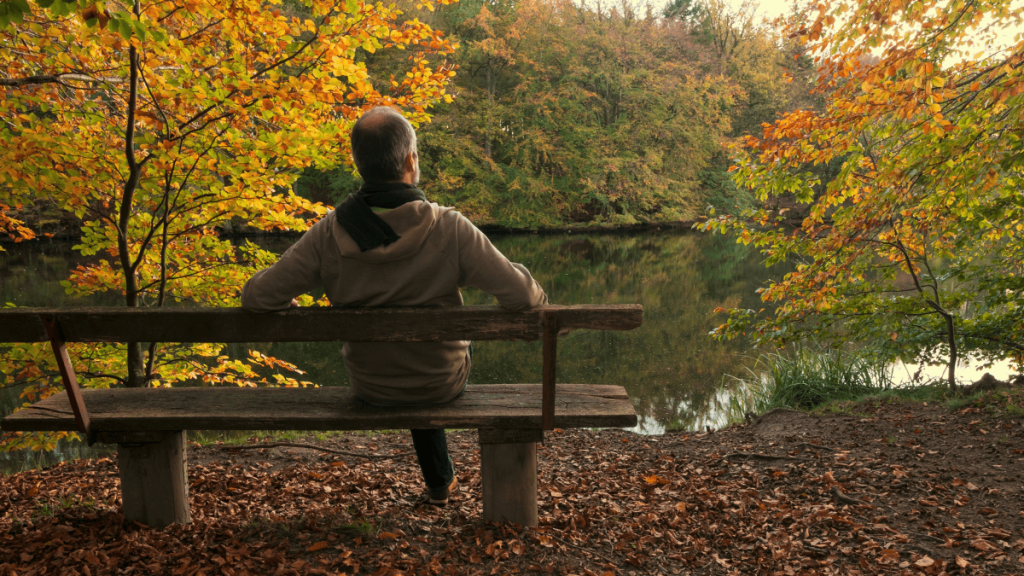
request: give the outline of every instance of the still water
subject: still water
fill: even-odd
[[[758,253],[725,237],[675,231],[627,235],[611,234],[510,235],[491,238],[495,245],[513,261],[524,263],[556,304],[637,303],[644,305],[644,326],[631,332],[579,331],[559,339],[558,382],[616,384],[626,387],[640,417],[639,432],[656,433],[675,428],[691,430],[721,424],[722,406],[734,381],[725,375],[742,375],[754,359],[745,341],[716,342],[706,335],[722,319],[712,314],[715,307],[761,307],[755,291],[774,272],[764,268]],[[83,259],[66,243],[47,241],[8,246],[0,255],[0,302],[24,306],[73,306],[85,304],[68,298],[59,283]],[[477,342],[474,353],[472,384],[540,382],[541,355],[539,342]],[[348,382],[337,345],[305,343],[259,343],[229,346],[228,354],[243,359],[251,348],[294,363],[308,372],[300,378],[324,385],[344,385]],[[23,467],[25,454],[0,453],[0,470]],[[19,391],[17,387],[0,390],[0,411],[12,409]],[[493,304],[491,296],[472,289],[464,291],[467,304]],[[63,459],[84,454],[82,445],[62,445],[52,458]],[[119,305],[117,294],[87,304]],[[273,249],[282,250],[287,246],[278,240]]]

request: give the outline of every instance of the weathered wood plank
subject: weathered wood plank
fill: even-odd
[[[83,433],[91,446],[92,438],[90,431],[90,421],[88,412],[85,406],[69,354],[65,345],[59,323],[50,318],[43,321],[45,326],[62,380],[64,388],[68,396],[76,421],[78,431]]]
[[[0,310],[0,342],[42,342],[48,339],[40,317],[56,317],[61,324],[66,342],[209,342],[412,341],[479,340],[539,340],[543,334],[542,315],[546,312],[555,312],[561,329],[631,330],[642,324],[642,306],[630,305],[545,306],[525,311],[510,311],[494,306],[387,308],[299,308],[283,312],[263,314],[248,312],[238,308],[163,308],[159,309],[91,308],[69,309],[22,308]]]
[[[488,444],[531,443],[542,442],[544,439],[544,431],[536,429],[530,430],[507,430],[485,429],[478,429],[478,438],[481,445]]]
[[[483,510],[484,521],[518,523],[526,527],[534,527],[538,525],[537,485],[538,481],[536,442],[520,443],[480,444],[480,452]]]
[[[121,443],[118,448],[118,463],[122,492],[122,511],[127,520],[140,522],[149,526],[161,528],[173,523],[187,524],[191,521],[188,494],[187,467],[187,444],[184,431],[165,432],[159,442],[141,443]]]
[[[557,357],[557,341],[559,329],[559,323],[557,315],[552,312],[546,312],[543,317],[544,332],[542,344],[543,357],[542,366],[542,430],[550,430],[554,429],[554,404],[556,392]]]
[[[92,429],[97,432],[123,430],[353,430],[400,428],[477,428],[538,429],[541,425],[541,385],[537,384],[471,385],[465,394],[450,403],[425,407],[384,408],[368,404],[355,397],[346,386],[311,389],[273,388],[250,389],[201,387],[164,389],[83,390],[83,395],[90,412]],[[637,416],[622,386],[558,384],[554,426],[562,428],[597,427],[627,427],[637,425]],[[4,418],[0,424],[2,430],[39,431],[75,430],[76,423],[66,394],[57,394]]]

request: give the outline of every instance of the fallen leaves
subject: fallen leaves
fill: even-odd
[[[9,510],[0,520],[0,575],[79,573],[244,574],[448,575],[537,574],[596,576],[753,573],[769,575],[798,574],[1015,574],[1024,548],[1024,519],[1015,513],[1016,491],[1004,484],[1000,490],[957,460],[959,478],[947,472],[949,463],[908,462],[903,456],[919,448],[857,440],[849,433],[821,437],[836,444],[800,451],[801,459],[729,458],[729,454],[787,455],[800,445],[778,437],[768,440],[742,428],[721,430],[712,435],[639,438],[623,431],[567,432],[549,437],[539,451],[540,527],[530,529],[482,522],[476,439],[471,431],[449,436],[464,489],[444,510],[415,504],[423,489],[414,458],[339,461],[335,455],[312,451],[278,452],[283,469],[268,461],[268,452],[247,451],[229,456],[214,449],[190,453],[190,487],[194,523],[155,531],[125,522],[118,512],[117,466],[109,459],[86,461],[0,478],[0,500]],[[372,453],[400,451],[408,440],[400,435],[380,435],[355,447]],[[833,491],[851,495],[852,503],[837,503]],[[857,426],[882,426],[883,417]],[[988,510],[1015,512],[985,516]],[[895,470],[905,475],[893,483]]]

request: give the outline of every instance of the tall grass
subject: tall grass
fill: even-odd
[[[745,378],[733,377],[737,382],[728,407],[729,420],[739,420],[748,413],[760,414],[775,408],[788,408],[800,410],[809,410],[830,402],[855,400],[866,396],[887,394],[895,391],[891,368],[887,363],[876,361],[854,354],[845,354],[840,351],[821,349],[811,346],[796,347],[791,353],[766,353],[761,355]]]

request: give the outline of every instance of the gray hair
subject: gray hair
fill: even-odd
[[[389,107],[379,106],[366,111],[353,127],[351,134],[352,155],[357,168],[365,181],[372,182],[389,182],[401,180],[404,172],[406,157],[416,151],[416,136],[413,127],[399,112]]]

